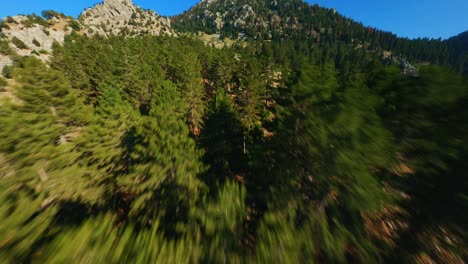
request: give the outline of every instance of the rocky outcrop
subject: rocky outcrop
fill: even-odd
[[[79,19],[86,26],[85,33],[87,35],[93,35],[97,34],[102,36],[121,35],[129,36],[144,35],[175,35],[174,31],[171,29],[170,20],[167,18],[163,18],[151,10],[144,10],[134,5],[131,0],[105,0],[102,4],[98,4],[93,7],[86,10],[82,13]]]
[[[97,35],[104,36],[121,35],[125,36],[152,35],[176,35],[171,27],[170,20],[160,16],[151,10],[144,10],[139,7],[135,6],[131,0],[104,0],[104,2],[86,10],[80,15],[79,20],[54,12],[50,19],[46,20],[35,15],[25,16],[22,15],[5,18],[1,24],[1,33],[0,37],[7,40],[12,51],[21,56],[35,56],[45,61],[49,60],[54,41],[63,45],[66,36],[71,34],[74,30],[79,34],[83,34],[89,36]],[[0,73],[5,65],[9,65],[13,62],[8,54],[2,54],[0,49]]]
[[[12,64],[12,60],[9,56],[2,54],[0,54],[0,74],[1,72],[5,66],[10,65]]]
[[[48,20],[46,25],[34,24],[30,24],[30,19],[26,16],[16,16],[10,18],[7,28],[2,28],[2,34],[12,43],[11,47],[16,50],[19,55],[26,55],[34,50],[40,50],[51,51],[54,42],[63,43],[66,35],[70,34],[72,30],[69,24],[69,20],[64,18],[56,18]],[[26,45],[15,44],[14,38],[19,40]]]
[[[33,55],[45,61],[49,59],[52,48],[54,42],[61,44],[64,42],[65,36],[70,34],[72,30],[70,25],[72,20],[71,18],[61,17],[59,18],[55,17],[46,21],[36,16],[26,16],[20,15],[18,16],[8,17],[2,21],[2,26],[1,30],[2,38],[7,40],[12,51],[21,56],[29,56]],[[7,54],[0,54],[0,70],[2,70],[4,66],[9,65],[13,62]]]

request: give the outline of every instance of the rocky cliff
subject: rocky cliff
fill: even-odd
[[[169,19],[160,16],[151,10],[144,10],[139,7],[135,6],[131,0],[105,0],[103,2],[85,10],[80,16],[78,20],[55,12],[45,19],[36,15],[23,15],[8,17],[3,20],[0,25],[1,35],[0,41],[6,41],[8,47],[0,47],[0,71],[7,65],[13,63],[11,58],[14,53],[21,56],[35,56],[45,61],[49,59],[52,48],[54,42],[63,44],[65,37],[75,31],[77,34],[91,36],[96,35],[104,36],[121,35],[130,37],[141,35],[176,35],[171,27]]]
[[[133,36],[138,35],[159,35],[163,34],[168,35],[174,35],[174,31],[171,29],[170,20],[160,16],[151,10],[144,10],[134,5],[131,0],[105,0],[102,4],[98,4],[94,7],[86,10],[81,15],[79,19],[86,27],[85,32],[86,35],[92,35],[96,34],[104,36],[117,35]]]
[[[63,43],[65,36],[70,34],[72,31],[71,23],[73,22],[73,18],[59,17],[54,17],[46,21],[37,16],[25,16],[21,15],[6,18],[3,22],[1,30],[2,38],[7,40],[9,43],[10,49],[20,56],[28,56],[33,54],[44,60],[47,60],[51,51],[54,42]],[[11,61],[6,55],[12,55],[3,53],[3,59],[0,58],[0,61],[6,62]]]

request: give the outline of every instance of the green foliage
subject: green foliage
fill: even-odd
[[[41,45],[35,38],[32,42],[34,42],[32,43],[38,47],[42,46]]]
[[[204,160],[210,164],[210,174],[205,181],[211,186],[219,181],[223,181],[227,177],[232,177],[235,173],[239,173],[242,169],[244,158],[242,147],[243,131],[239,116],[231,100],[223,90],[219,90],[215,97],[211,101],[204,121],[205,125],[201,135],[201,143],[206,151]]]
[[[199,224],[194,230],[189,229],[190,233],[201,236],[199,242],[204,253],[201,257],[201,262],[214,262],[218,263],[222,262],[240,260],[244,253],[242,247],[242,222],[246,215],[245,204],[246,192],[245,188],[232,181],[228,181],[221,186],[218,184],[218,191],[214,200],[204,196],[200,204],[192,209],[190,213],[191,217],[190,220]]]
[[[466,217],[458,213],[466,209],[467,203],[461,198],[467,190],[466,179],[462,174],[465,170],[466,144],[464,144],[467,133],[466,120],[466,82],[459,76],[448,70],[437,67],[421,67],[419,77],[408,78],[403,76],[393,69],[385,69],[377,73],[372,79],[371,85],[386,99],[381,111],[387,126],[396,136],[400,162],[407,164],[414,171],[403,178],[403,183],[399,182],[393,184],[406,186],[406,191],[413,199],[403,202],[402,206],[409,211],[418,210],[418,214],[410,215],[408,221],[411,227],[403,234],[402,241],[403,245],[398,247],[391,254],[391,258],[395,259],[405,251],[406,243],[411,243],[416,250],[430,254],[435,261],[442,261],[448,254],[454,259],[466,258],[467,252],[459,249],[467,243],[466,239],[458,239],[456,245],[449,245],[442,242],[438,242],[441,254],[434,253],[435,244],[444,234],[454,238],[466,236]],[[409,255],[411,259],[416,255]]]
[[[56,18],[63,18],[67,17],[62,13],[59,13],[53,10],[45,10],[41,12],[42,17],[43,17],[47,20],[51,19],[55,17]]]
[[[313,52],[318,47],[328,48],[344,43],[347,47],[352,46],[359,49],[382,53],[386,51],[391,51],[394,58],[402,57],[411,61],[430,62],[451,67],[461,73],[468,72],[468,51],[462,41],[455,39],[443,41],[436,39],[421,38],[417,39],[400,38],[395,34],[364,25],[340,14],[334,10],[316,5],[312,5],[305,1],[299,0],[284,0],[280,2],[273,2],[269,0],[259,0],[254,2],[247,0],[239,0],[234,4],[228,0],[219,0],[214,3],[203,2],[193,7],[189,10],[175,17],[172,26],[183,32],[205,32],[209,34],[220,34],[222,38],[227,37],[235,39],[244,37],[261,45],[265,40],[272,41],[272,46],[276,57],[284,62],[283,56],[294,62],[299,63],[304,57]],[[223,13],[223,25],[218,27],[216,13]],[[240,19],[244,23],[237,23]],[[249,6],[249,9],[240,7]]]
[[[7,23],[15,23],[15,19],[13,17],[9,16],[7,16],[5,20],[6,20]]]
[[[70,23],[71,28],[76,31],[80,31],[81,30],[81,26],[79,22],[73,19]]]
[[[8,43],[5,39],[0,39],[0,53],[6,55],[11,55],[13,54],[13,50],[10,47]]]
[[[69,199],[92,198],[95,194],[95,188],[87,184],[84,176],[86,172],[76,165],[72,139],[67,137],[75,130],[86,123],[86,116],[82,114],[88,112],[78,100],[61,73],[47,69],[41,62],[33,58],[25,59],[20,68],[15,69],[13,76],[20,85],[15,93],[20,103],[12,103],[4,107],[0,117],[2,142],[0,150],[3,156],[5,166],[1,167],[1,175],[8,175],[1,180],[1,221],[7,225],[9,229],[2,229],[0,237],[9,238],[3,241],[0,255],[7,260],[25,257],[31,251],[33,244],[43,236],[57,211],[59,207],[53,205]],[[27,228],[22,227],[24,222],[29,223]]]
[[[203,171],[204,165],[200,162],[201,154],[197,149],[194,141],[189,137],[189,133],[184,121],[178,113],[180,104],[180,96],[173,85],[168,84],[159,89],[153,100],[152,110],[149,117],[141,117],[139,122],[132,127],[128,136],[131,143],[129,167],[130,173],[119,178],[119,182],[128,192],[137,196],[132,204],[130,213],[138,215],[145,214],[152,218],[157,211],[164,211],[160,208],[153,208],[157,203],[158,199],[168,199],[168,197],[160,198],[160,192],[177,200],[179,205],[190,202],[191,197],[196,193],[201,184],[196,177]],[[174,188],[177,194],[169,194]]]
[[[11,41],[14,45],[20,49],[28,49],[28,47],[25,43],[15,36],[15,37],[12,38]]]
[[[98,262],[115,263],[126,263],[130,261],[136,263],[163,263],[167,262],[176,263],[190,263],[196,260],[200,253],[190,240],[172,241],[167,241],[162,235],[158,233],[158,224],[156,221],[150,229],[139,232],[135,232],[135,226],[129,226],[122,228],[115,227],[112,216],[107,215],[91,219],[84,223],[79,227],[68,230],[53,240],[51,244],[44,249],[44,254],[38,256],[38,259],[43,262],[54,263],[61,263],[69,261],[73,262],[78,259],[88,261],[94,263]]]
[[[63,46],[54,42],[50,68],[33,57],[13,57],[14,65],[3,68],[10,86],[6,95],[12,99],[0,101],[0,258],[6,263],[51,262],[168,263],[303,263],[390,263],[409,262],[426,255],[436,262],[466,259],[467,218],[461,213],[468,209],[466,170],[468,124],[466,80],[452,71],[438,66],[420,66],[417,74],[406,77],[398,67],[383,65],[373,49],[357,49],[352,45],[335,43],[336,38],[325,29],[321,34],[322,46],[286,31],[298,39],[280,38],[275,31],[270,42],[245,42],[217,50],[191,37],[82,37],[77,34],[68,35]],[[332,23],[322,9],[286,0],[292,12],[317,11],[312,22]],[[342,37],[359,33],[359,29],[350,24],[351,33],[336,33]],[[269,35],[245,27],[260,40]],[[227,24],[222,32],[232,34],[238,30]],[[284,12],[283,6],[269,7]],[[251,4],[259,8],[265,2]]]
[[[288,163],[281,163],[274,173],[278,174],[273,196],[282,198],[269,201],[272,212],[266,215],[262,227],[263,233],[257,256],[261,262],[276,259],[293,262],[311,258],[319,251],[323,259],[333,262],[344,262],[347,254],[346,249],[351,247],[359,253],[353,256],[359,262],[376,261],[372,244],[367,239],[362,217],[368,213],[377,211],[388,199],[380,183],[377,169],[389,167],[393,154],[391,146],[391,135],[384,127],[377,113],[378,100],[366,86],[362,75],[356,75],[339,85],[334,68],[330,65],[317,66],[308,65],[303,67],[297,81],[293,83],[292,104],[289,111],[286,115],[280,150],[277,160],[288,159]],[[267,254],[268,248],[272,248],[273,256]]]
[[[33,14],[27,16],[28,20],[22,22],[26,27],[30,27],[35,24],[41,25],[42,26],[46,26],[48,25],[46,20],[45,20],[41,17],[33,13]]]
[[[2,77],[0,77],[0,91],[3,91],[6,85],[8,84],[6,80]]]
[[[2,70],[2,75],[6,78],[11,78],[13,67],[8,65],[6,65]]]

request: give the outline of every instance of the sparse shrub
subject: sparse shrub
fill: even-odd
[[[0,54],[8,55],[12,55],[13,51],[8,44],[8,42],[2,39],[0,39]]]
[[[13,17],[9,16],[6,18],[6,22],[9,23],[16,23],[16,22]]]
[[[70,25],[72,29],[76,31],[80,31],[81,30],[81,26],[79,22],[75,20],[71,20]]]
[[[4,67],[2,71],[2,75],[6,78],[11,78],[12,73],[13,69],[13,67],[11,66],[7,66],[9,65],[5,66]]]
[[[64,17],[66,16],[62,13],[59,13],[55,11],[51,10],[46,10],[42,11],[42,16],[46,19],[48,20],[54,18],[54,17],[59,18]]]
[[[50,36],[50,31],[46,29],[44,29],[43,32],[48,36]]]
[[[29,28],[31,28],[34,24],[31,20],[27,19],[29,20],[25,20],[21,21],[21,23],[24,27]]]
[[[7,84],[7,81],[2,77],[0,77],[0,92],[6,91],[5,90],[5,88]]]
[[[34,38],[32,42],[35,46],[39,47],[42,45],[39,43],[40,42],[35,39]]]
[[[35,23],[36,24],[43,26],[47,26],[48,22],[41,17],[33,13],[32,15],[28,15],[27,18],[28,18],[27,23],[28,27],[32,27]],[[23,23],[24,25],[24,22]]]
[[[13,37],[11,41],[14,45],[20,49],[28,49],[28,46],[22,41],[15,36],[16,37]]]
[[[2,28],[3,29],[9,29],[8,23],[6,21],[2,20],[0,20],[0,32]]]

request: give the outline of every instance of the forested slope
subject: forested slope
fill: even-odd
[[[401,57],[412,62],[421,63],[420,62],[446,65],[459,72],[468,72],[468,51],[459,49],[455,42],[424,38],[412,40],[398,37],[393,33],[380,30],[376,28],[364,25],[341,15],[334,10],[307,3],[302,0],[285,0],[281,1],[261,0],[257,1],[239,0],[217,0],[215,1],[203,1],[182,14],[173,18],[173,27],[183,32],[205,32],[211,34],[218,34],[222,37],[239,38],[248,38],[260,41],[271,40],[276,50],[286,50],[293,53],[309,51],[317,46],[329,46],[344,45],[359,48],[376,53],[383,58],[396,57]]]
[[[175,36],[88,36],[72,31],[62,45],[55,42],[47,65],[34,56],[12,56],[13,66],[5,68],[0,83],[0,258],[4,263],[371,263],[464,263],[468,257],[468,181],[466,176],[468,151],[468,79],[450,66],[416,64],[417,70],[409,74],[394,60],[385,60],[375,51],[329,40],[329,44],[309,46],[308,39],[243,40],[220,48],[213,47],[191,34]],[[200,5],[214,5],[222,1],[205,1]]]

